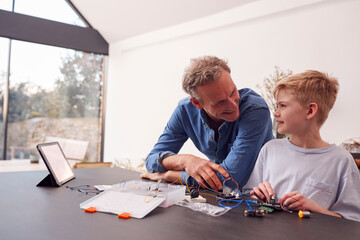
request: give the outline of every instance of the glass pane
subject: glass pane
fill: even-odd
[[[103,75],[102,68],[103,56],[72,50],[13,40],[11,62],[10,94],[9,107],[8,140],[7,145],[11,159],[31,159],[33,154],[36,154],[35,147],[38,143],[44,142],[54,138],[60,138],[68,144],[73,144],[75,140],[88,142],[86,161],[97,161],[100,150],[100,122],[102,79]],[[67,146],[74,149],[74,146]]]
[[[10,40],[6,38],[1,38],[0,36],[0,159],[2,158],[3,150],[4,136],[3,115],[3,103],[4,97],[5,83],[7,80],[8,57],[9,42]]]
[[[0,0],[0,9],[8,11],[11,11],[12,9],[12,0]]]
[[[67,3],[65,0],[30,0],[32,1],[26,0],[15,0],[15,12],[37,17],[46,19],[79,26],[86,27],[86,25],[73,10]]]

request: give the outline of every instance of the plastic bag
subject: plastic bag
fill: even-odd
[[[185,200],[178,203],[176,204],[180,206],[189,208],[195,211],[198,211],[214,217],[220,216],[224,214],[228,211],[230,210],[230,209],[217,206],[206,203],[196,202],[189,202]]]

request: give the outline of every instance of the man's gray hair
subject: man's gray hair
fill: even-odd
[[[204,85],[205,83],[217,81],[220,77],[223,70],[227,71],[229,74],[231,71],[226,60],[220,59],[214,56],[203,56],[195,59],[191,59],[191,63],[189,67],[185,69],[185,72],[183,77],[182,86],[185,92],[189,94],[190,96],[200,100],[197,95],[196,91],[196,87]]]

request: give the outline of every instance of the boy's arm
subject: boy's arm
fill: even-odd
[[[301,210],[305,209],[314,212],[316,212],[333,216],[338,217],[343,217],[339,214],[331,211],[323,207],[317,203],[309,199],[300,193],[296,191],[285,194],[279,201],[283,204],[281,205],[285,206],[290,209],[297,210]]]

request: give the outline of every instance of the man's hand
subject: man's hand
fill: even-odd
[[[307,210],[320,213],[334,216],[338,217],[342,217],[342,216],[323,207],[317,203],[309,199],[300,193],[296,191],[285,194],[279,201],[282,202],[282,205],[285,206],[290,209],[295,210],[303,210],[304,208]]]
[[[270,197],[274,195],[275,195],[274,191],[272,188],[270,183],[266,181],[264,182],[259,184],[258,187],[254,187],[250,194],[255,196],[259,199],[263,201],[271,202],[270,201]]]
[[[219,165],[208,160],[193,156],[192,158],[188,158],[185,162],[185,165],[184,170],[198,182],[202,187],[206,187],[205,182],[213,189],[216,190],[221,190],[223,186],[221,182],[217,176],[215,172],[218,172],[226,178],[230,177],[229,176],[229,175],[225,169]]]
[[[200,158],[190,154],[177,154],[164,158],[161,163],[165,169],[170,170],[174,170],[179,171],[184,170],[192,177],[203,187],[207,187],[205,182],[214,190],[218,189],[222,189],[222,184],[218,178],[215,172],[218,172],[226,178],[230,177],[225,169],[219,165],[208,160]]]
[[[177,180],[179,180],[180,176],[180,171],[174,171],[170,170],[165,172],[159,173],[161,172],[151,173],[146,173],[139,175],[142,177],[140,178],[148,179],[154,181],[163,180],[166,182],[173,182]]]

